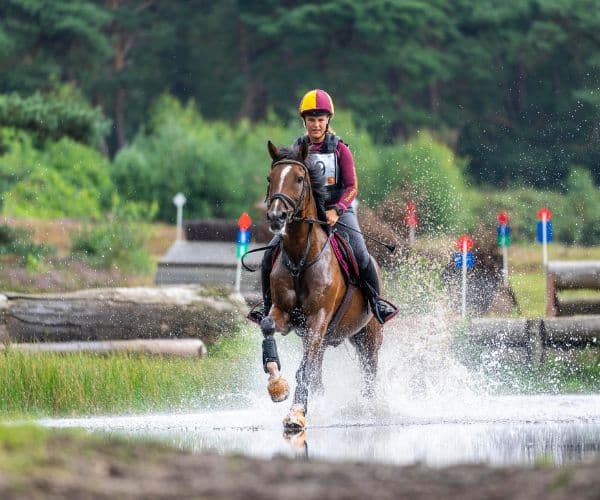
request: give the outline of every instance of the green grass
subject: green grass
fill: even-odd
[[[499,393],[525,393],[529,394],[554,393],[597,393],[600,386],[600,348],[586,348],[582,350],[574,350],[566,352],[556,351],[547,351],[546,360],[539,366],[508,362],[495,367],[488,372],[484,366],[483,370],[489,377],[490,381]]]
[[[545,287],[542,260],[542,251],[540,245],[534,244],[530,245],[516,245],[509,248],[509,274],[510,284],[516,296],[521,312],[521,317],[540,317],[545,315]],[[558,244],[549,244],[548,249],[548,260],[600,260],[600,247],[575,247]],[[562,297],[576,298],[589,297],[598,297],[598,291],[582,290],[560,292]]]
[[[258,359],[258,355],[254,352],[259,346],[254,334],[243,331],[238,334],[224,339],[219,344],[210,347],[208,356],[203,359],[164,358],[129,354],[121,354],[108,356],[85,354],[31,354],[8,350],[0,354],[0,412],[6,417],[26,417],[84,415],[187,408],[199,405],[216,404],[223,395],[243,390],[244,377],[243,372],[250,361],[250,357]]]
[[[545,293],[544,276],[542,272],[519,272],[511,275],[509,279],[512,288],[515,294],[517,302],[519,306],[522,317],[540,317],[545,315]]]

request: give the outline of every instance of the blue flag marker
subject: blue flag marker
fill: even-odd
[[[237,233],[237,244],[240,245],[248,244],[250,241],[250,231],[248,230],[243,230],[239,229]]]
[[[550,243],[553,239],[552,222],[550,219],[545,222],[546,228],[546,243]],[[544,221],[538,221],[537,224],[537,239],[536,237],[538,243],[544,243],[543,239]]]
[[[473,252],[466,252],[466,265],[467,269],[473,269],[475,262],[475,257]],[[459,269],[463,267],[463,256],[462,252],[454,252],[454,261],[455,267]]]

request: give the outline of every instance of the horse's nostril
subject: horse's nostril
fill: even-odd
[[[267,212],[267,220],[270,222],[276,221],[280,222],[284,222],[286,220],[287,216],[287,212],[283,211],[270,211],[272,212]]]

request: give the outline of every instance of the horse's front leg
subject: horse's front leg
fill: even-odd
[[[307,409],[309,389],[315,386],[315,383],[319,383],[321,379],[321,367],[323,356],[324,342],[324,336],[326,328],[326,323],[323,319],[322,321],[314,322],[312,326],[308,326],[306,335],[304,338],[304,354],[299,368],[296,374],[297,385],[294,396],[294,401],[289,413],[284,419],[284,426],[287,431],[299,431],[305,428],[305,417]]]
[[[285,400],[289,395],[289,386],[286,380],[280,373],[281,365],[277,352],[277,348],[274,336],[276,330],[282,331],[287,333],[289,329],[289,315],[281,310],[277,306],[273,306],[268,316],[263,319],[260,326],[264,337],[262,347],[263,366],[265,373],[269,374],[267,389],[273,402],[280,402]]]

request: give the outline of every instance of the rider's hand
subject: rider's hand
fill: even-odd
[[[334,209],[330,209],[325,212],[326,218],[328,225],[332,226],[336,224],[339,218],[338,214],[337,213]]]

